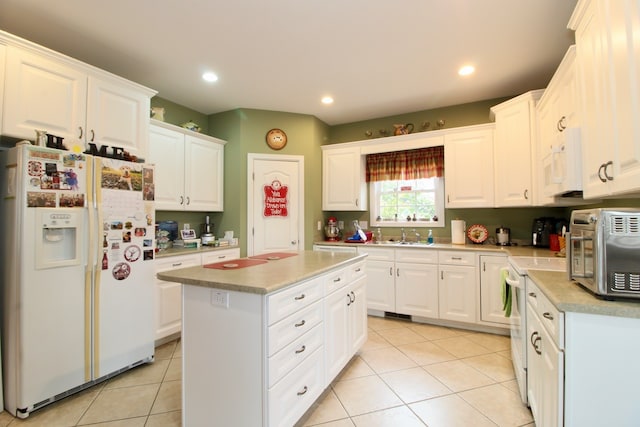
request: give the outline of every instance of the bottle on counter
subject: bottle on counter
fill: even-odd
[[[429,244],[433,244],[434,242],[433,234],[431,228],[428,232],[427,243]]]
[[[383,242],[382,241],[382,233],[380,227],[378,227],[376,233],[376,241],[379,243]]]

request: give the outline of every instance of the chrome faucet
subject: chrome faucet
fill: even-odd
[[[420,238],[421,236],[419,232],[417,232],[415,228],[411,231],[415,234],[416,240],[416,242],[420,242]]]
[[[401,241],[402,243],[406,242],[406,236],[405,229],[403,228],[401,228]]]

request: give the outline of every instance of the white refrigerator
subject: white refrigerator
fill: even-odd
[[[34,410],[140,364],[153,361],[154,349],[153,303],[153,263],[155,242],[154,209],[154,171],[152,166],[35,146],[25,142],[0,153],[2,231],[3,235],[0,262],[2,266],[2,343],[4,398],[5,410],[18,417],[25,418]]]

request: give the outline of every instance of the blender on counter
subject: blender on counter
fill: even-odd
[[[211,246],[214,245],[215,240],[215,236],[212,232],[213,225],[210,222],[210,218],[208,214],[205,218],[205,222],[203,232],[201,236],[201,239],[202,245],[207,245]]]

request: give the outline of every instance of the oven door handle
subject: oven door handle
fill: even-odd
[[[510,274],[505,277],[505,279],[506,283],[511,286],[518,288],[524,288],[521,285],[519,280],[514,280],[512,279]]]

